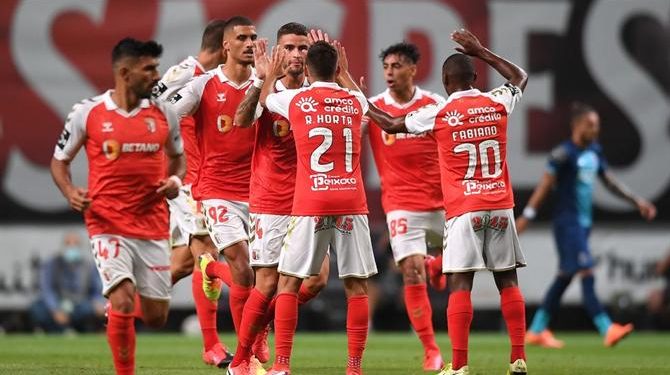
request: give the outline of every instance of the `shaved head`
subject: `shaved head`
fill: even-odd
[[[448,57],[444,62],[442,68],[442,72],[443,82],[447,82],[464,86],[470,86],[475,81],[476,75],[474,65],[471,58],[465,54],[457,53]]]

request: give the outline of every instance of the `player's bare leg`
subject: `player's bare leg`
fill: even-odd
[[[298,298],[299,306],[306,303],[317,296],[327,285],[330,271],[330,257],[328,253],[325,257],[321,266],[319,274],[310,277],[304,280],[299,291]]]
[[[348,375],[357,375],[362,374],[361,366],[363,354],[366,344],[368,333],[369,311],[367,279],[357,278],[344,278],[345,293],[347,300],[347,322],[346,327],[348,343],[348,355],[346,373]]]
[[[209,300],[203,290],[203,275],[198,261],[199,257],[204,254],[208,254],[217,260],[218,256],[218,252],[208,235],[192,236],[190,247],[191,253],[195,261],[192,282],[192,292],[201,329],[203,340],[203,361],[207,364],[219,367],[226,367],[232,360],[232,355],[225,346],[219,340],[216,323],[217,317],[218,298],[214,301]],[[214,287],[218,286],[220,291],[221,281],[213,281]]]
[[[415,254],[402,259],[399,263],[399,267],[402,273],[404,285],[404,300],[408,316],[414,330],[422,343],[424,350],[423,370],[430,371],[440,370],[444,365],[440,351],[436,343],[432,320],[432,310],[427,290],[425,263],[425,257],[419,254]]]
[[[180,280],[190,275],[193,271],[195,262],[188,245],[178,246],[172,248],[170,259],[170,268],[172,284],[173,286]]]
[[[232,285],[230,286],[229,299],[230,308],[236,332],[239,332],[244,306],[253,286],[254,278],[254,274],[249,263],[249,253],[247,241],[241,241],[223,249],[222,254],[224,255],[232,276]],[[215,262],[207,266],[205,273],[209,276],[219,277],[223,269],[220,262]]]
[[[501,308],[504,319],[506,323],[511,344],[510,365],[510,371],[512,374],[521,373],[526,374],[526,359],[524,343],[525,331],[526,327],[525,320],[525,302],[522,294],[518,286],[518,282],[516,269],[506,271],[493,273],[496,285],[501,294]]]

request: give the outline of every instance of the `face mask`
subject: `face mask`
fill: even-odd
[[[81,252],[79,248],[77,247],[66,247],[63,252],[63,257],[66,262],[70,263],[74,263],[80,261],[82,256],[81,257]]]

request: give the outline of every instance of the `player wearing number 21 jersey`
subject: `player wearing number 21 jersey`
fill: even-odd
[[[271,374],[290,374],[289,365],[298,307],[297,294],[303,279],[318,273],[329,247],[337,253],[339,277],[344,279],[348,298],[347,321],[347,334],[349,342],[348,373],[359,373],[366,339],[369,319],[366,279],[377,272],[373,256],[367,219],[367,204],[360,166],[361,134],[361,120],[368,107],[366,99],[360,92],[347,90],[334,83],[337,64],[337,53],[334,47],[325,42],[315,42],[307,52],[306,65],[312,84],[306,88],[285,91],[268,95],[265,104],[270,111],[278,113],[288,119],[294,136],[297,158],[296,180],[291,222],[280,255],[278,269],[280,276],[275,315],[276,346],[275,359]]]
[[[445,102],[427,106],[402,118],[392,119],[374,107],[370,112],[374,120],[387,132],[408,132],[416,134],[432,131],[437,141],[446,218],[443,255],[443,272],[447,273],[450,292],[447,317],[452,347],[452,362],[443,369],[441,375],[468,374],[467,360],[469,329],[472,318],[471,290],[475,271],[488,269],[492,272],[501,295],[501,306],[511,343],[509,374],[527,374],[524,345],[525,309],[523,297],[518,287],[516,268],[525,265],[514,223],[513,211],[514,201],[506,160],[508,117],[520,99],[527,80],[527,74],[519,67],[486,49],[472,33],[462,29],[452,33],[451,39],[461,45],[455,49],[463,53],[451,55],[445,60],[442,70],[442,81],[449,96]],[[483,60],[508,80],[505,84],[489,92],[481,92],[473,87],[477,75],[470,55]]]

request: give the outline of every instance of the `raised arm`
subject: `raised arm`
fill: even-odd
[[[528,75],[525,71],[513,63],[485,48],[480,42],[475,35],[464,29],[453,31],[450,38],[462,46],[456,48],[457,51],[481,59],[493,68],[512,84],[518,87],[523,91],[526,87]]]
[[[269,63],[265,80],[261,89],[259,99],[261,105],[265,106],[265,101],[268,95],[272,93],[276,85],[277,81],[284,77],[288,68],[284,66],[284,60],[286,56],[286,51],[279,46],[273,47],[271,55],[269,59]]]
[[[264,80],[266,79],[267,71],[270,62],[266,52],[268,40],[264,38],[254,41],[254,61],[256,73],[256,78],[253,84],[247,92],[244,98],[237,108],[233,122],[234,126],[245,127],[250,127],[254,122]]]
[[[650,221],[654,219],[656,215],[656,208],[653,204],[642,198],[636,195],[627,187],[616,179],[610,171],[606,170],[599,174],[601,180],[609,191],[624,199],[637,208],[640,214],[645,220]]]
[[[526,229],[528,225],[535,217],[537,212],[541,207],[549,193],[552,189],[556,181],[556,176],[550,172],[545,172],[540,181],[534,190],[521,216],[517,218],[515,222],[516,224],[517,233],[522,233]]]

